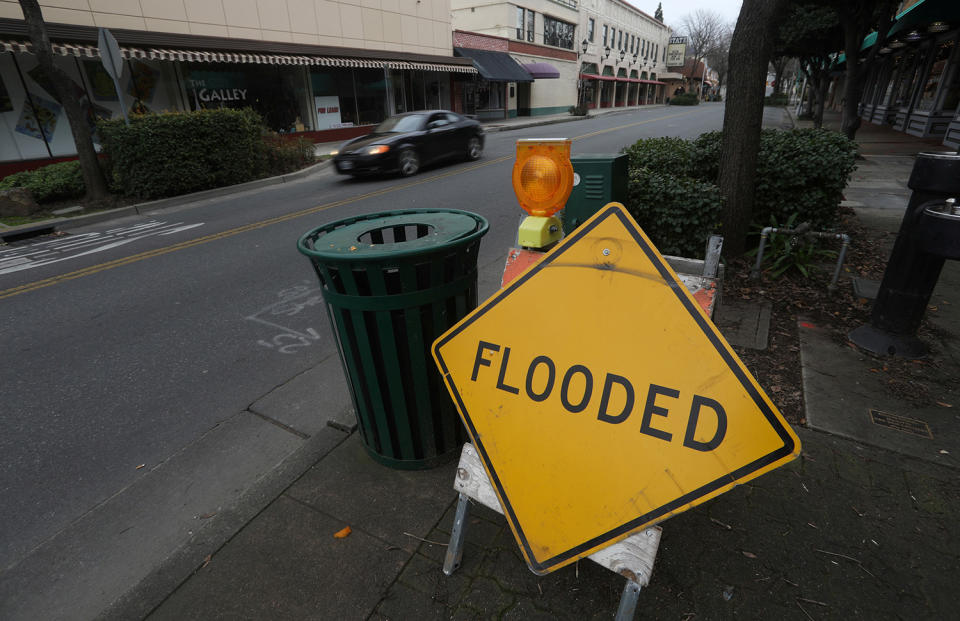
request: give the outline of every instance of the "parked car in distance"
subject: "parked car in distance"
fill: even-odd
[[[404,176],[414,175],[424,166],[441,160],[459,158],[476,161],[481,155],[484,145],[484,132],[479,122],[456,113],[443,110],[433,110],[403,113],[389,117],[374,128],[373,132],[345,143],[334,155],[333,162],[339,174],[358,175],[397,172]]]

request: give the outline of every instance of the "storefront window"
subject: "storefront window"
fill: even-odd
[[[476,112],[481,119],[492,118],[502,118],[505,104],[504,92],[504,84],[499,82],[489,82],[485,80],[478,81],[476,92],[477,101]]]
[[[910,96],[915,79],[915,75],[917,71],[917,53],[912,53],[905,57],[899,77],[893,104],[898,107],[905,107],[909,104]]]
[[[928,76],[925,83],[917,109],[928,111],[933,109],[939,86],[944,76],[948,60],[953,49],[953,41],[939,45],[936,51],[933,62]]]
[[[283,67],[271,65],[185,63],[183,67],[190,110],[221,108],[252,108],[262,116],[267,127],[276,131],[286,132],[306,129],[311,117],[307,104],[302,69],[295,67]]]
[[[901,56],[897,56],[894,60],[889,79],[887,80],[882,103],[889,105],[892,101],[893,94],[896,86],[899,82],[901,73],[904,71],[904,58]]]
[[[353,69],[317,69],[311,71],[310,76],[313,100],[317,116],[317,129],[322,130],[353,126],[360,123],[357,107],[357,98],[355,94],[353,75]]]
[[[383,69],[357,69],[354,73],[357,85],[357,104],[359,116],[359,124],[363,125],[379,123],[388,116],[386,108],[387,99],[387,83]]]

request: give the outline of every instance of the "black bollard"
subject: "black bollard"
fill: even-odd
[[[861,326],[849,334],[850,340],[860,347],[877,354],[917,358],[927,354],[927,347],[917,338],[916,334],[946,258],[960,259],[960,216],[944,212],[947,198],[960,198],[960,153],[922,153],[917,156],[908,185],[913,192],[907,207],[874,304],[870,324]]]

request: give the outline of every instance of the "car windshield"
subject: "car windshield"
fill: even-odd
[[[410,114],[408,115],[401,115],[390,117],[385,120],[376,127],[375,132],[380,133],[402,132],[413,131],[421,129],[426,119],[426,115],[418,114]]]

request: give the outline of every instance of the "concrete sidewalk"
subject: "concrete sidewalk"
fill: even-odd
[[[960,509],[959,448],[950,432],[960,421],[949,407],[930,423],[935,436],[925,444],[891,428],[837,433],[823,424],[797,429],[804,448],[801,459],[664,523],[663,538],[651,584],[640,593],[639,617],[662,619],[827,619],[946,618],[954,615],[954,590],[960,576],[960,538],[956,537],[955,516]],[[463,567],[451,577],[443,576],[441,564],[453,517],[455,463],[426,472],[401,472],[377,465],[365,454],[354,425],[341,419],[336,425],[344,437],[221,548],[205,560],[171,593],[146,593],[113,609],[111,617],[126,618],[147,615],[152,619],[228,618],[233,619],[556,619],[611,618],[616,610],[624,579],[587,560],[540,578],[526,568],[504,518],[476,505],[471,509]],[[813,329],[801,328],[807,414],[808,421],[860,419],[880,401],[883,390],[869,384],[876,360],[853,352],[854,361],[838,353],[850,347],[817,339]],[[847,196],[865,227],[896,231],[902,212],[912,158],[898,156],[930,147],[903,136],[883,136],[898,157],[868,153]],[[937,360],[943,375],[960,378],[960,357],[953,348],[959,328],[960,279],[950,261],[935,295],[943,303],[934,320],[945,343]],[[910,416],[925,416],[908,404],[885,396],[881,407]],[[960,406],[957,394],[944,394],[944,403]],[[353,530],[346,539],[333,536],[347,525]]]

